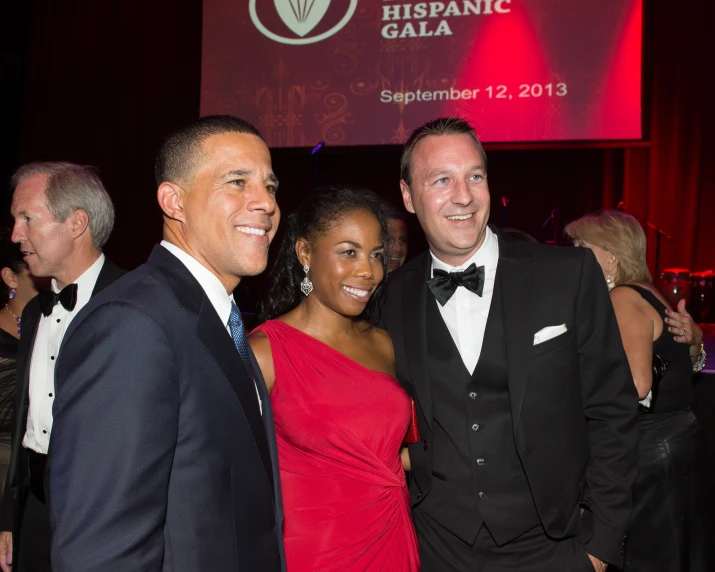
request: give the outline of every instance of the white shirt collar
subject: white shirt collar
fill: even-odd
[[[222,321],[224,325],[228,324],[233,301],[233,296],[228,294],[225,288],[216,275],[187,253],[175,245],[164,240],[160,244],[183,263],[193,276],[199,283]]]
[[[73,282],[77,284],[77,302],[75,308],[79,309],[83,307],[90,299],[105,260],[105,255],[101,252],[99,256],[95,261],[78,279]],[[60,290],[54,277],[51,282],[51,290],[58,294]]]
[[[431,275],[436,268],[448,272],[461,271],[467,268],[473,263],[477,266],[485,265],[485,269],[495,269],[498,263],[499,254],[497,237],[491,229],[487,226],[483,244],[480,247],[463,265],[455,267],[448,264],[440,260],[430,251],[432,259],[432,268]]]

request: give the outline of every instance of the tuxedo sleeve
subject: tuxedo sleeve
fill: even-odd
[[[130,570],[161,571],[164,552],[164,529],[168,485],[178,432],[179,398],[175,357],[163,331],[152,318],[129,304],[114,302],[96,307],[71,329],[60,352],[56,373],[56,397],[53,410],[54,419],[49,458],[49,502],[52,530],[52,568],[54,572],[122,572]]]
[[[584,502],[592,512],[593,534],[585,546],[588,553],[611,564],[620,565],[622,558],[622,549],[632,505],[631,490],[636,476],[638,432],[637,417],[637,394],[621,339],[615,315],[602,272],[592,252],[584,250],[576,312],[582,402],[587,421],[590,455],[586,471],[586,490]]]

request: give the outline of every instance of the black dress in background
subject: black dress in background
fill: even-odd
[[[10,460],[12,429],[12,421],[14,404],[16,373],[16,358],[19,340],[0,328],[0,479],[0,494],[5,483],[5,479]]]
[[[633,491],[633,509],[625,546],[623,572],[703,572],[715,570],[712,547],[715,542],[714,489],[708,456],[710,451],[693,413],[692,364],[687,345],[676,342],[666,326],[660,337],[654,342],[653,351],[669,362],[668,370],[659,384],[651,412],[640,414],[638,474]],[[652,292],[646,288],[627,285],[635,290],[665,318],[666,308]]]

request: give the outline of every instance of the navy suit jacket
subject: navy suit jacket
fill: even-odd
[[[274,432],[269,398],[257,364],[252,362],[264,412],[261,416],[254,386],[224,325],[198,282],[178,259],[158,245],[147,263],[122,278],[93,299],[73,321],[65,338],[56,369],[56,394],[49,464],[49,500],[52,529],[52,566],[54,572],[197,571],[277,572],[285,569],[281,537],[282,511]]]

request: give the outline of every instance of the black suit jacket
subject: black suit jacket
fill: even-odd
[[[146,264],[134,270],[92,300],[74,320],[64,340],[56,371],[57,392],[49,466],[49,499],[52,529],[52,564],[54,572],[203,571],[277,572],[284,568],[281,539],[282,511],[270,401],[257,364],[252,362],[257,384],[249,377],[232,340],[206,294],[187,268],[165,248],[157,246]],[[259,409],[256,386],[261,394],[263,416]]]
[[[14,555],[16,560],[19,553],[17,549],[20,535],[20,521],[29,489],[28,452],[22,445],[26,430],[29,405],[29,385],[30,363],[38,327],[42,315],[39,302],[39,295],[28,302],[22,313],[22,333],[18,348],[16,371],[16,390],[13,417],[13,431],[11,457],[6,480],[0,516],[0,530],[13,532]],[[126,272],[106,258],[99,274],[92,294],[92,298]]]
[[[637,436],[637,396],[603,274],[590,250],[578,248],[559,248],[517,241],[498,234],[499,256],[497,272],[501,277],[508,376],[514,437],[519,456],[525,470],[541,522],[549,536],[559,539],[578,535],[581,531],[582,506],[591,509],[593,524],[582,539],[588,552],[610,563],[619,564],[631,507],[631,487],[636,476]],[[383,323],[393,338],[398,379],[416,399],[421,441],[409,447],[412,468],[410,489],[414,508],[429,494],[432,481],[432,447],[433,411],[431,385],[426,364],[426,309],[431,258],[427,251],[390,275],[388,298],[383,314]],[[566,324],[567,333],[533,346],[534,334],[545,327]]]

